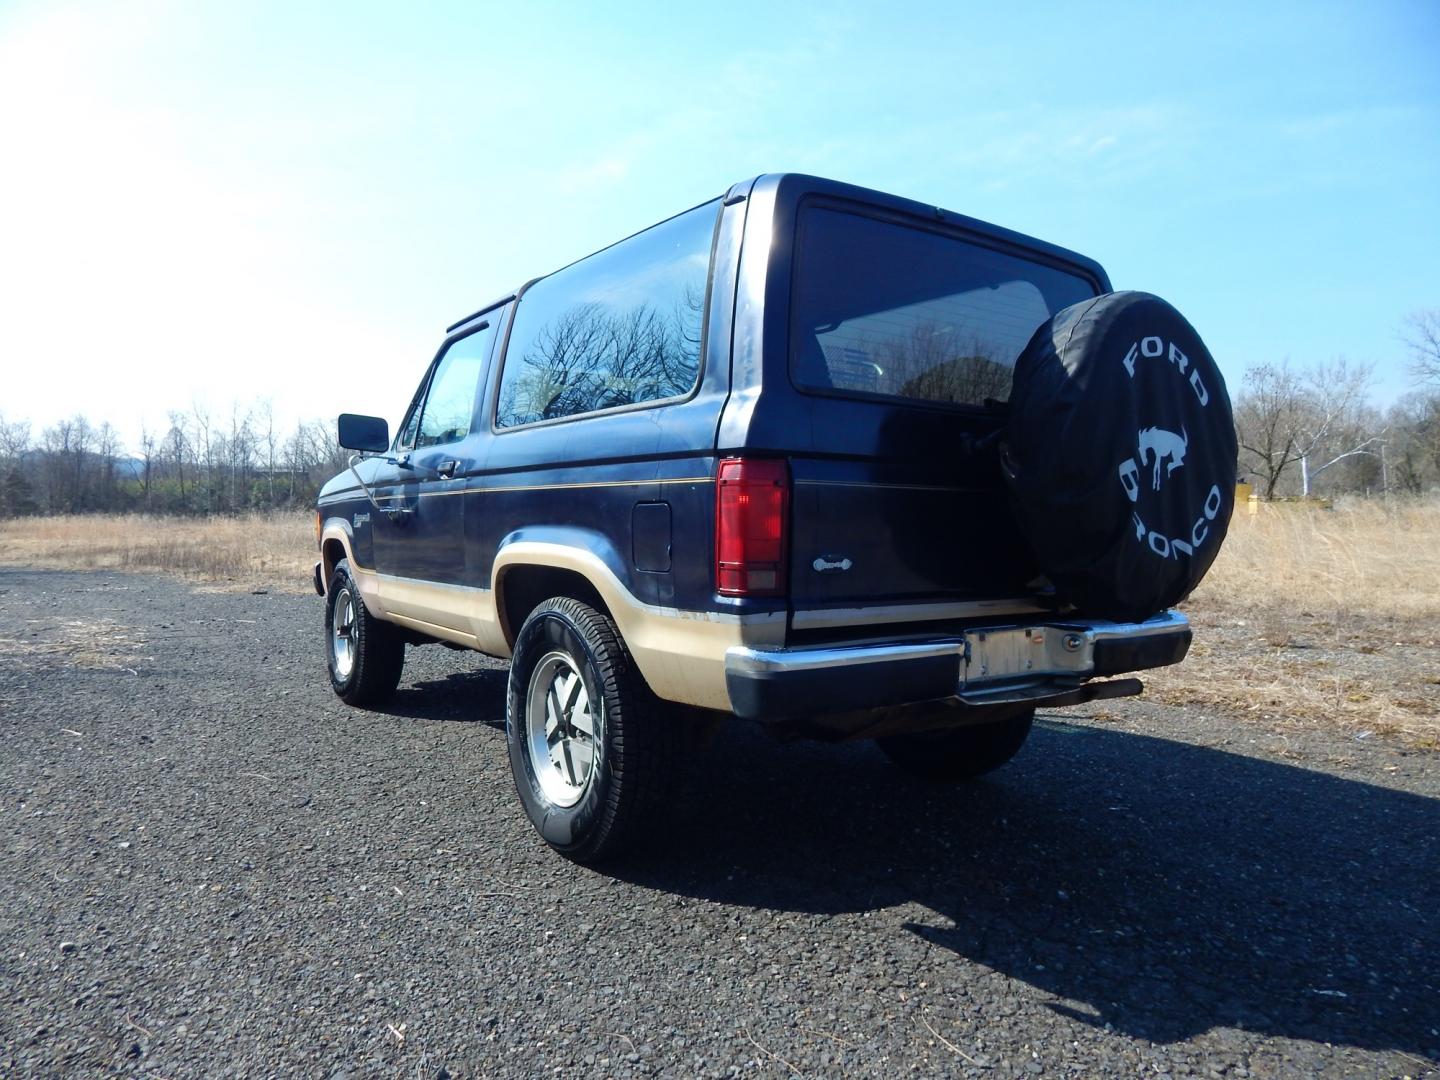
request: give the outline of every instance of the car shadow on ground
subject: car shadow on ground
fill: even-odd
[[[450,673],[440,678],[403,682],[390,700],[381,705],[373,707],[373,711],[398,718],[482,723],[502,731],[505,727],[505,703],[508,669],[481,668],[474,670]]]
[[[915,901],[936,914],[905,924],[908,932],[1056,996],[1051,1009],[1156,1042],[1174,1042],[1219,1026],[1352,1046],[1440,1057],[1440,802],[1319,772],[1163,739],[1053,722],[1041,724],[1017,761],[980,782],[950,788],[912,782],[869,746],[780,745],[735,724],[685,771],[688,806],[669,836],[610,872],[625,880],[676,894],[772,910],[829,913],[859,912]]]

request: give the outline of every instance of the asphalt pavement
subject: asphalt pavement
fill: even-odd
[[[649,849],[603,872],[578,868],[545,849],[517,806],[504,748],[504,665],[442,648],[409,649],[403,688],[385,712],[352,711],[330,693],[322,664],[322,602],[314,596],[204,592],[161,577],[0,569],[0,1076],[561,1076],[1386,1077],[1440,1073],[1440,754],[1323,732],[1281,739],[1241,719],[1137,703],[1044,714],[1027,748],[1008,766],[978,783],[948,788],[909,780],[869,745],[778,744],[738,721],[683,757],[674,806]]]

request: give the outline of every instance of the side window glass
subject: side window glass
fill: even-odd
[[[498,427],[514,426],[684,395],[694,387],[699,373],[701,332],[714,226],[720,204],[716,200],[666,221],[536,282],[525,292],[516,309],[501,379],[496,418]]]
[[[493,336],[493,324],[485,324],[477,331],[453,343],[446,351],[435,368],[423,406],[417,413],[419,420],[413,444],[416,449],[456,441],[466,436],[470,430],[480,378]]]
[[[426,376],[417,390],[396,439],[395,450],[407,450],[413,448],[416,435],[418,428],[425,387],[429,376],[428,370]]]

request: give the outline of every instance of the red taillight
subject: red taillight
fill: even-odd
[[[785,541],[789,488],[788,468],[783,460],[730,458],[721,460],[717,470],[716,591],[727,596],[758,596],[783,594],[785,583]]]

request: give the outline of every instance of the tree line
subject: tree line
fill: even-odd
[[[142,427],[138,443],[127,447],[110,421],[96,423],[79,414],[37,431],[28,420],[0,417],[0,517],[78,513],[140,512],[173,515],[206,515],[309,506],[323,482],[344,467],[350,455],[338,447],[334,421],[306,420],[285,431],[280,427],[268,402],[247,406],[235,405],[222,414],[200,406],[185,412],[171,412],[159,428]]]
[[[1255,365],[1246,371],[1239,387],[1232,387],[1242,477],[1254,483],[1261,496],[1340,494],[1419,494],[1440,489],[1440,308],[1417,312],[1409,318],[1402,336],[1410,352],[1410,391],[1384,410],[1372,402],[1373,367],[1339,360],[1301,368],[1287,362]]]
[[[216,412],[202,406],[170,414],[161,428],[142,428],[138,444],[126,447],[112,423],[77,415],[35,432],[29,421],[0,418],[0,518],[42,514],[141,512],[180,515],[203,515],[310,506],[324,481],[345,467],[350,453],[339,448],[333,420],[308,420],[282,431],[268,402]],[[1240,476],[1253,482],[1261,495],[1416,494],[1440,490],[1440,308],[1415,313],[1403,333],[1411,355],[1411,391],[1384,410],[1372,402],[1373,368],[1340,360],[1304,367],[1285,362],[1252,366],[1232,390],[1240,446]]]

